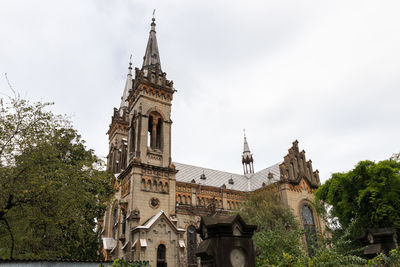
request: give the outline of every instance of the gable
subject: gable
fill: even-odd
[[[152,230],[155,227],[162,221],[166,223],[175,233],[180,232],[185,232],[185,230],[181,228],[177,228],[164,212],[165,211],[161,210],[155,215],[147,220],[143,225],[133,228],[132,231],[135,232],[142,229],[148,231]]]

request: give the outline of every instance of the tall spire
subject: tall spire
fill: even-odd
[[[155,22],[154,13],[154,9],[153,14],[153,15],[149,37],[146,49],[145,55],[143,59],[143,64],[142,69],[150,69],[157,70],[161,73],[162,73],[161,69],[161,65],[157,41],[155,27],[156,26]]]
[[[122,112],[122,109],[128,107],[128,103],[127,99],[129,95],[129,90],[133,89],[132,88],[132,56],[131,54],[129,64],[127,78],[123,94],[121,98],[120,108],[120,112]]]
[[[244,132],[244,147],[243,151],[242,160],[244,174],[254,173],[253,158],[251,153],[249,147],[245,133],[245,129]]]

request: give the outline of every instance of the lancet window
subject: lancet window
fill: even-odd
[[[309,256],[313,256],[314,252],[314,247],[316,244],[316,230],[313,213],[311,208],[306,204],[304,204],[301,208],[301,214],[303,226],[305,233],[306,240]]]
[[[162,148],[162,127],[163,121],[162,123],[162,118],[158,113],[154,112],[153,112],[149,115],[148,122],[148,139],[149,137],[148,144],[152,149],[157,149],[161,150]]]
[[[197,266],[197,264],[195,252],[197,244],[196,228],[192,225],[190,225],[187,230],[187,247],[188,245],[187,252],[187,256],[188,266]]]

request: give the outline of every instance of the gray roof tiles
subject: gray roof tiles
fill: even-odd
[[[243,175],[201,167],[180,163],[174,162],[175,166],[178,171],[176,175],[176,181],[190,183],[194,178],[196,184],[200,184],[220,188],[224,183],[227,189],[242,191],[252,191],[262,187],[263,182],[267,185],[276,182],[280,179],[279,165],[280,163],[275,164],[256,173]],[[273,178],[267,178],[270,171],[273,175]],[[200,179],[200,176],[204,173],[206,179]],[[233,184],[228,183],[231,178],[233,180]]]

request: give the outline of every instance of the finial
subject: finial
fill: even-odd
[[[246,131],[244,127],[243,131],[245,139],[246,137],[246,132],[244,131]]]
[[[129,65],[128,70],[129,70],[128,75],[131,75],[132,73],[132,55],[131,53],[129,61]]]
[[[156,24],[155,23],[155,18],[154,16],[155,12],[155,8],[153,11],[152,23],[151,24],[152,28],[151,26],[151,31],[154,31],[155,33],[155,28]]]

